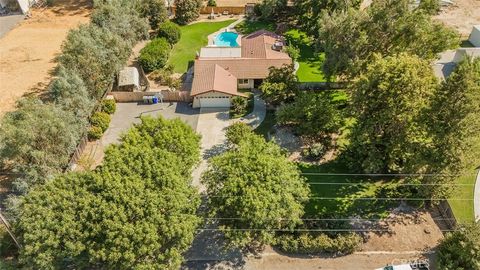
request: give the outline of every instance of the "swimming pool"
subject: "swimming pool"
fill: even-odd
[[[237,42],[238,34],[234,32],[222,32],[215,37],[214,43],[216,46],[229,47],[238,47],[239,45]]]

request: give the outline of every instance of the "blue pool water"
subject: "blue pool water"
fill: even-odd
[[[238,47],[239,45],[237,42],[237,40],[238,34],[233,32],[223,32],[219,34],[215,37],[214,45],[215,44],[216,46],[229,47]]]

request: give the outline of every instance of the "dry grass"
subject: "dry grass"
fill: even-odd
[[[455,28],[463,37],[467,38],[471,31],[474,24],[475,25],[480,24],[480,0],[454,0],[455,3],[456,4],[441,11],[435,18],[449,26]]]
[[[91,9],[89,0],[56,0],[54,6],[49,8],[35,9],[31,10],[31,18],[24,21],[0,39],[0,88],[2,95],[0,95],[0,117],[9,111],[14,110],[16,101],[23,96],[31,94],[35,95],[43,92],[51,79],[51,73],[56,66],[54,59],[60,51],[61,45],[70,29],[77,27],[79,24],[88,22]]]

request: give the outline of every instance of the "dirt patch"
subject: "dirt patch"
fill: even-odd
[[[368,234],[368,241],[362,246],[362,251],[393,251],[397,252],[404,251],[427,251],[437,246],[439,242],[443,237],[442,231],[437,225],[434,219],[430,213],[425,211],[417,212],[405,212],[395,211],[387,218],[388,222],[380,222],[380,225],[389,231],[386,233],[374,233],[372,232]]]
[[[438,243],[443,237],[441,230],[437,226],[431,213],[424,211],[413,211],[407,207],[399,207],[387,218],[388,224],[384,222],[379,224],[390,232],[381,234],[373,233],[368,233],[368,241],[362,246],[362,250],[346,256],[296,256],[280,254],[271,248],[267,248],[262,254],[262,258],[247,258],[244,269],[274,269],[278,270],[287,269],[320,269],[324,270],[343,269],[370,270],[382,267],[388,264],[398,264],[419,262],[420,263],[427,263],[433,267],[435,259],[434,250]]]
[[[248,3],[260,3],[263,1],[261,0],[216,0],[217,6],[220,7],[243,7]]]
[[[18,99],[25,95],[42,93],[46,88],[51,79],[51,73],[56,65],[54,59],[60,51],[61,45],[70,29],[77,27],[79,24],[88,22],[91,9],[90,1],[86,0],[57,0],[53,7],[37,9],[31,10],[31,17],[23,21],[15,28],[6,34],[0,41],[0,89],[2,93],[0,96],[0,116],[2,116],[7,112],[13,110]]]
[[[436,16],[434,18],[456,29],[463,37],[467,38],[471,31],[474,24],[475,25],[480,24],[480,0],[454,0],[455,4],[449,7],[445,8]]]

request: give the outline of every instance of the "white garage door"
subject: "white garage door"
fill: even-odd
[[[200,98],[200,107],[205,108],[211,108],[220,107],[218,108],[230,107],[230,98],[226,97],[204,97]]]

